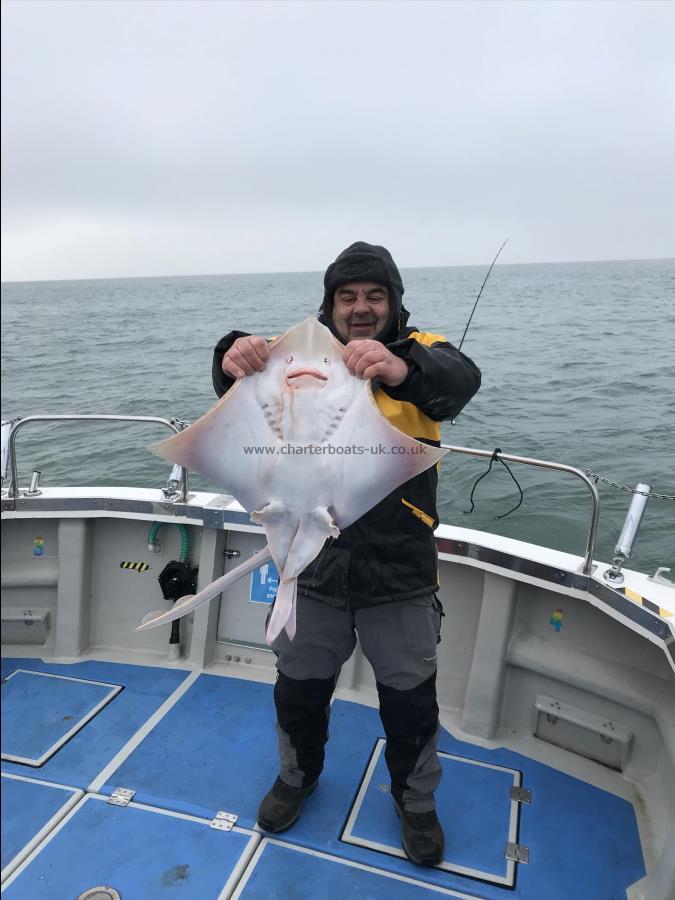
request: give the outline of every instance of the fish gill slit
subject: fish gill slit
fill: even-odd
[[[345,408],[341,406],[336,412],[333,416],[329,426],[333,432],[338,426],[341,422],[344,416]]]
[[[265,402],[260,403],[265,418],[270,428],[277,437],[283,440],[283,433],[280,421],[279,420],[279,416],[275,414],[274,410],[270,408],[270,404]]]

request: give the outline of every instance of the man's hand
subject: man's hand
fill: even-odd
[[[251,335],[236,339],[228,351],[224,355],[222,363],[222,370],[228,376],[235,379],[263,371],[269,357],[269,349],[266,341],[260,336]]]
[[[343,359],[350,373],[364,379],[377,379],[384,384],[390,387],[397,387],[404,381],[408,374],[408,367],[405,362],[390,352],[381,342],[374,340],[355,340],[348,343],[342,351]]]

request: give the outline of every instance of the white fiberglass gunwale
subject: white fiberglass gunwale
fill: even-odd
[[[607,585],[601,576],[611,565],[594,559],[591,577],[582,575],[584,560],[582,556],[487,532],[441,523],[435,533],[441,561],[456,563],[490,572],[585,600],[661,647],[665,652],[671,667],[675,670],[675,590],[653,580],[646,574],[623,568],[625,583],[621,593]],[[187,503],[166,500],[161,490],[112,486],[61,486],[42,489],[39,496],[29,497],[22,494],[15,501],[3,496],[3,519],[43,519],[111,518],[223,528],[237,532],[264,534],[261,527],[250,522],[249,516],[237,501],[229,495],[207,492],[189,492]],[[661,611],[658,615],[646,609],[637,598],[645,599]]]

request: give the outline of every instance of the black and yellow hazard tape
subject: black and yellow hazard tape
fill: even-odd
[[[152,568],[147,562],[141,561],[135,562],[120,562],[120,568],[135,571],[139,573],[143,573]]]
[[[651,612],[662,617],[667,618],[671,617],[675,614],[669,610],[664,608],[644,597],[635,591],[629,588],[619,588],[619,591],[631,600],[642,605],[645,608]]]

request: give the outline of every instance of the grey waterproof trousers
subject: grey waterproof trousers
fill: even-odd
[[[277,656],[278,679],[275,688],[281,779],[291,786],[302,787],[315,782],[323,767],[330,711],[330,700],[342,666],[352,654],[358,633],[361,646],[375,673],[380,703],[380,714],[387,740],[385,756],[391,777],[391,792],[398,804],[413,812],[424,812],[434,809],[434,791],[440,780],[441,770],[436,750],[439,727],[436,697],[436,658],[442,612],[440,602],[433,596],[389,603],[354,611],[340,610],[304,597],[298,597],[296,637],[291,643],[283,630],[272,646]]]

